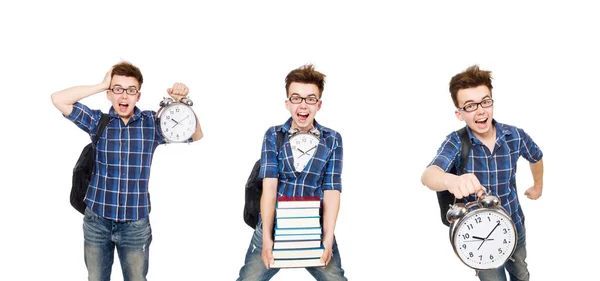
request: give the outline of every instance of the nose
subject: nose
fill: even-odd
[[[477,107],[476,112],[475,110],[476,115],[479,115],[485,112],[483,111],[485,110],[480,103],[479,105],[478,103]]]

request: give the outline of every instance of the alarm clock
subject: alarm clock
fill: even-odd
[[[319,137],[312,133],[295,133],[290,137],[289,142],[291,147],[293,158],[294,167],[297,172],[302,172],[309,161],[314,155],[317,149],[319,142]]]
[[[179,143],[188,142],[194,133],[195,133],[197,122],[195,114],[192,108],[193,103],[189,98],[184,98],[179,101],[176,101],[171,98],[165,97],[160,104],[160,108],[157,113],[157,120],[159,123],[159,129],[160,133],[164,138],[167,143]]]
[[[498,197],[491,195],[486,195],[476,201],[465,204],[461,203],[457,203],[451,206],[446,215],[447,219],[450,223],[449,231],[450,241],[455,253],[462,262],[469,267],[478,270],[494,269],[503,265],[512,256],[517,244],[517,233],[515,225],[507,211],[501,205]]]

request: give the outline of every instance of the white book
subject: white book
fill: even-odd
[[[320,261],[320,258],[316,258],[314,259],[290,259],[292,260],[285,259],[275,260],[273,264],[270,265],[271,268],[295,268],[314,267],[318,267],[325,266],[325,264]]]
[[[276,224],[277,228],[301,228],[316,227],[320,227],[320,217],[307,217],[305,218],[277,218],[276,220]]]
[[[320,208],[321,204],[320,197],[316,196],[303,196],[299,197],[289,196],[280,196],[277,200],[276,208]]]
[[[291,235],[278,235],[276,232],[275,237],[275,241],[293,241],[312,240],[321,240],[321,235],[319,234],[311,234]]]
[[[278,241],[274,242],[274,249],[296,249],[313,248],[317,248],[321,247],[321,240],[308,240],[306,241]]]
[[[275,235],[293,235],[314,234],[320,234],[323,232],[322,231],[321,227],[303,228],[291,228],[283,229],[275,227]]]
[[[290,259],[313,258],[320,258],[322,255],[324,250],[321,246],[321,248],[299,249],[277,249],[273,250],[273,259]]]
[[[277,209],[276,210],[276,217],[279,218],[304,217],[315,217],[320,215],[319,212],[320,208],[279,208]]]

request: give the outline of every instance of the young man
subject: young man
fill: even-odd
[[[524,215],[519,202],[516,184],[517,161],[520,155],[529,161],[534,183],[524,193],[529,199],[536,200],[541,196],[543,184],[543,171],[542,152],[528,134],[519,128],[500,123],[493,119],[492,79],[490,71],[480,70],[478,66],[472,66],[451,78],[449,89],[456,109],[455,113],[457,118],[466,123],[472,147],[466,166],[467,174],[457,175],[446,173],[459,161],[461,143],[458,134],[454,132],[448,135],[432,161],[422,175],[422,183],[431,189],[437,191],[447,190],[459,199],[474,201],[486,190],[500,199],[503,207],[507,210],[516,226],[518,234],[517,247],[511,259],[507,261],[502,268],[478,271],[479,280],[506,280],[505,269],[510,276],[510,280],[529,280],[529,274],[525,260],[526,252]]]
[[[112,268],[115,246],[119,255],[124,279],[133,281],[145,280],[148,271],[149,249],[152,238],[149,216],[151,210],[148,183],[153,154],[157,146],[165,142],[157,127],[155,111],[142,111],[135,106],[141,95],[140,91],[143,79],[140,69],[129,63],[123,62],[113,66],[107,73],[103,81],[96,85],[72,87],[52,94],[52,102],[63,115],[94,138],[102,112],[98,110],[93,110],[77,101],[94,94],[106,91],[107,99],[113,104],[108,113],[110,120],[100,137],[96,146],[96,161],[86,196],[84,200],[87,206],[84,215],[84,249],[85,261],[88,271],[88,281],[109,280]],[[176,83],[166,91],[173,99],[178,100],[187,96],[189,90],[184,84]],[[195,141],[201,139],[203,135],[199,121],[192,139]]]
[[[285,103],[292,117],[276,131],[275,126],[268,129],[263,140],[261,159],[260,176],[263,180],[263,189],[260,204],[261,215],[246,255],[245,264],[240,271],[238,280],[245,281],[269,280],[280,270],[269,266],[274,262],[273,253],[273,230],[277,197],[283,196],[319,196],[322,202],[322,223],[323,231],[322,240],[324,251],[321,257],[324,267],[307,267],[307,271],[317,280],[347,280],[341,267],[341,260],[334,235],[334,231],[340,204],[342,161],[343,152],[341,135],[335,131],[320,125],[314,119],[322,104],[321,99],[326,76],[315,70],[312,65],[305,65],[290,72],[285,79],[287,99]],[[292,135],[299,133],[311,133],[319,138],[318,146],[307,156],[312,157],[303,169],[297,171],[289,140]],[[277,148],[276,142],[278,131],[284,134],[282,146]]]

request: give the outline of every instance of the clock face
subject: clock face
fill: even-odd
[[[317,149],[319,142],[318,138],[311,134],[303,133],[294,135],[290,140],[290,144],[294,160],[294,168],[299,172],[303,171],[305,167],[309,161],[314,155]]]
[[[516,245],[516,230],[512,221],[509,217],[497,211],[488,209],[478,209],[465,215],[458,223],[455,227],[453,245],[456,253],[463,262],[468,266],[475,269],[489,269],[496,268],[503,265],[512,254]]]
[[[186,142],[194,133],[196,129],[196,119],[193,110],[187,105],[179,103],[175,103],[164,108],[161,113],[160,120],[160,130],[162,134],[168,142]]]

